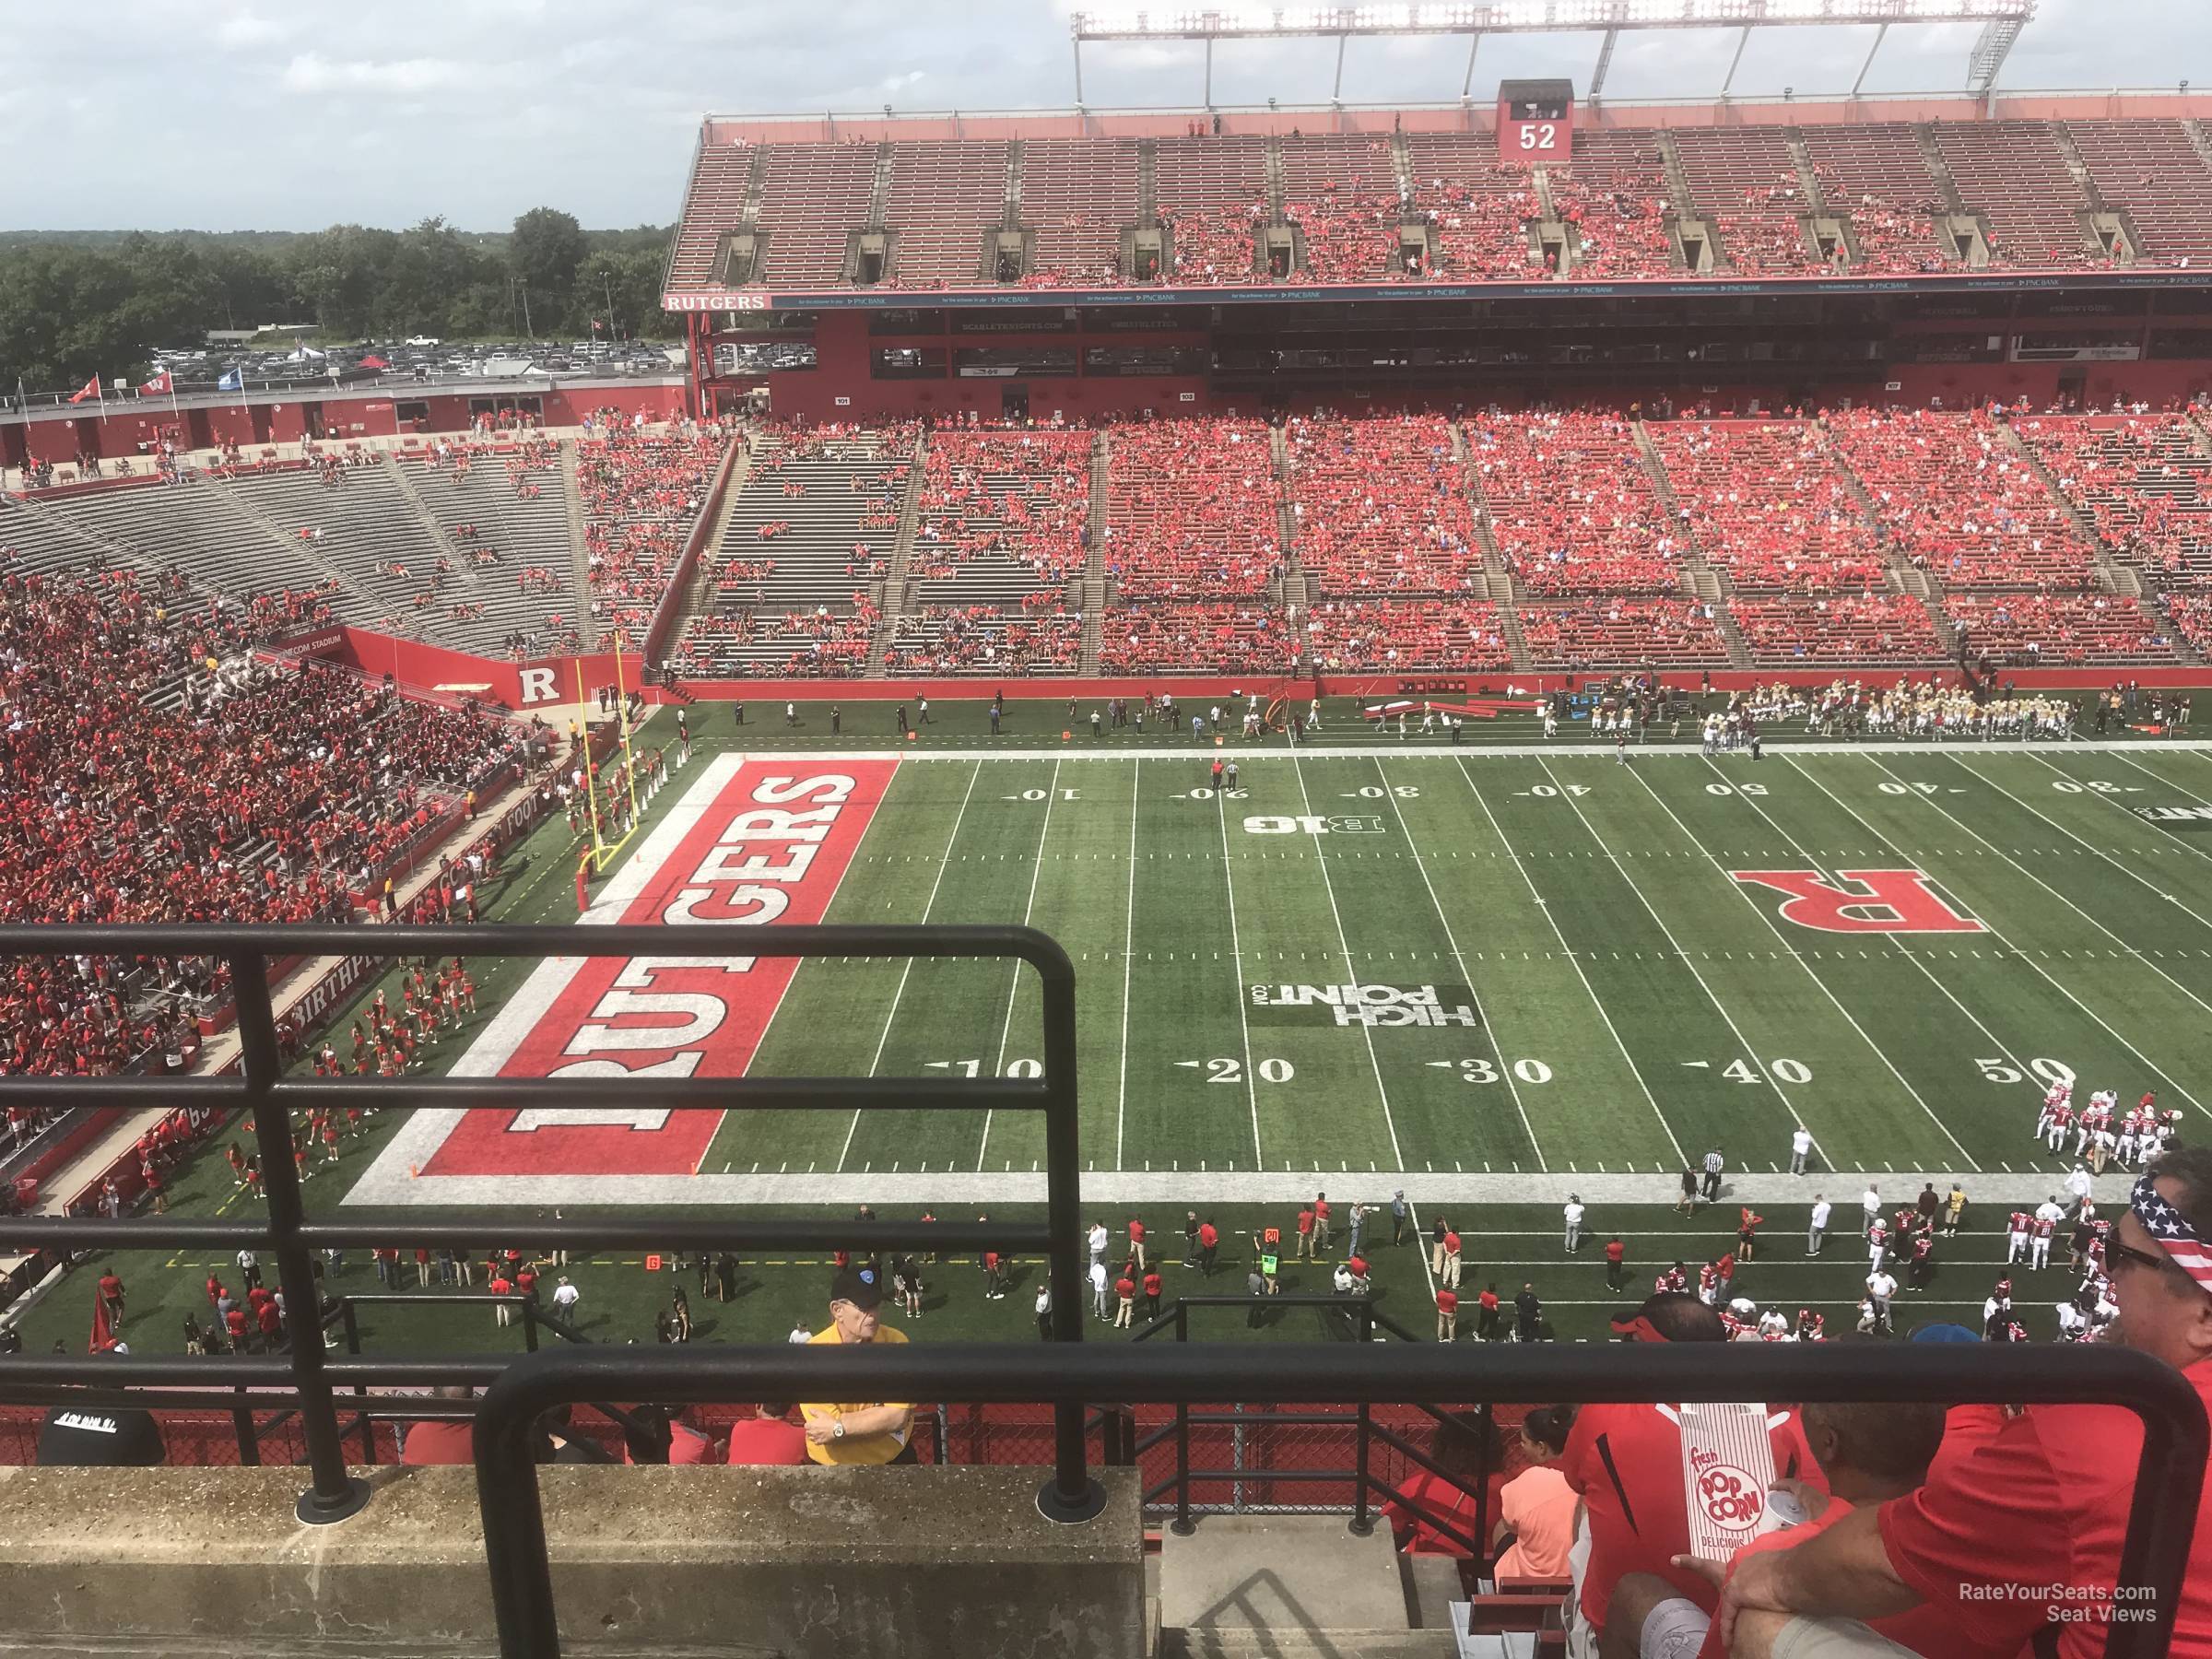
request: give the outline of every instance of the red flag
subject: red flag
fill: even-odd
[[[381,371],[390,367],[385,360],[373,355],[370,355],[361,359],[359,365],[362,369]]]
[[[172,389],[171,376],[167,370],[163,370],[151,380],[139,385],[140,395],[169,394]]]
[[[69,397],[68,402],[72,405],[79,404],[88,398],[96,398],[100,394],[99,377],[95,375],[88,380],[84,385]]]
[[[96,1285],[93,1317],[88,1350],[88,1354],[97,1355],[106,1352],[113,1346],[115,1341],[103,1299]]]
[[[602,320],[594,317],[592,321],[591,326],[594,333],[603,332],[606,325]]]

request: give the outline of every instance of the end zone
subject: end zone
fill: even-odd
[[[713,761],[607,883],[581,922],[587,925],[685,923],[741,926],[820,922],[895,771],[898,759],[804,760],[725,754]],[[795,958],[712,957],[557,958],[542,961],[458,1063],[452,1076],[512,1077],[742,1077],[798,967]],[[347,1202],[437,1201],[446,1179],[693,1175],[720,1125],[720,1112],[629,1109],[606,1108],[416,1112],[350,1192]]]

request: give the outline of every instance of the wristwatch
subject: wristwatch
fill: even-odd
[[[841,1439],[845,1433],[845,1427],[841,1418],[833,1422],[831,1439]]]

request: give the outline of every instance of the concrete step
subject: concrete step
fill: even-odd
[[[1459,1646],[1451,1630],[1347,1630],[1306,1629],[1295,1626],[1280,1629],[1225,1631],[1162,1626],[1158,1652],[1162,1659],[1457,1659]]]
[[[1162,1537],[1160,1577],[1162,1627],[1220,1636],[1237,1633],[1277,1638],[1302,1631],[1406,1631],[1411,1625],[1407,1595],[1390,1534],[1380,1526],[1364,1537],[1353,1534],[1342,1515],[1219,1515],[1201,1517],[1188,1538],[1168,1531]]]

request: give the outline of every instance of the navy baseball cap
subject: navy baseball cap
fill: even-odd
[[[830,1300],[849,1301],[863,1311],[872,1311],[880,1305],[884,1298],[880,1274],[875,1267],[863,1265],[842,1269],[835,1276]]]

